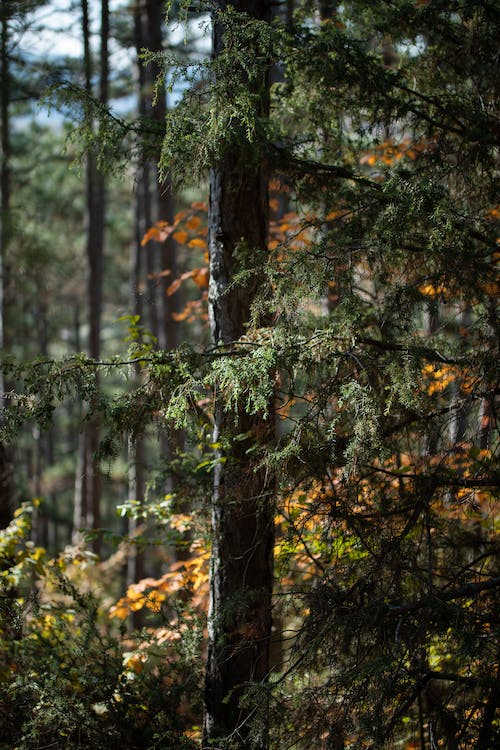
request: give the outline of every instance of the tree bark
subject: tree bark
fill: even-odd
[[[214,442],[222,445],[219,462],[215,468],[212,502],[212,547],[208,625],[209,641],[205,689],[204,746],[262,750],[268,746],[266,682],[269,670],[269,649],[272,620],[271,603],[273,580],[274,515],[274,487],[272,478],[250,458],[249,448],[270,441],[273,431],[273,419],[246,413],[242,405],[232,415],[225,412],[223,396],[216,396]],[[251,305],[263,277],[256,274],[243,284],[232,285],[235,273],[246,267],[263,267],[267,251],[268,179],[263,167],[257,163],[248,143],[229,147],[223,161],[212,170],[210,179],[209,238],[210,265],[209,316],[213,343],[229,347],[242,336],[250,319]],[[233,3],[236,10],[247,12],[250,17],[269,20],[269,4],[261,0],[246,2]],[[266,79],[255,83],[259,96],[257,117],[267,113],[267,74]],[[214,22],[214,55],[220,54],[224,43],[224,28],[216,16]],[[249,684],[261,683],[262,687],[248,693]]]

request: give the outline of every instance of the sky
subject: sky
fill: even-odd
[[[25,50],[38,54],[51,56],[64,55],[78,57],[83,55],[83,49],[81,35],[81,22],[80,3],[73,0],[49,0],[46,6],[32,14],[33,26],[24,33],[22,45]],[[189,22],[189,36],[195,36],[199,38],[200,52],[207,53],[210,47],[210,37],[203,33],[209,17],[203,14],[200,18]],[[89,7],[91,26],[94,36],[94,44],[98,43],[100,0],[89,0]],[[179,44],[183,42],[186,33],[184,27],[178,23],[171,23],[168,28],[170,44]],[[110,0],[110,13],[116,12],[127,13],[127,2],[123,0]],[[112,51],[116,54],[116,49]]]
[[[47,5],[32,14],[32,26],[23,34],[22,47],[32,54],[54,56],[65,55],[78,57],[82,55],[81,26],[79,9],[73,9],[74,3],[70,0],[50,0]],[[96,0],[89,0],[89,7],[94,27],[99,4]],[[115,7],[119,4],[115,1],[111,3]]]
[[[39,9],[31,15],[29,24],[22,34],[20,45],[24,52],[28,55],[47,59],[64,56],[79,58],[83,57],[83,46],[81,36],[81,4],[79,0],[49,0],[45,6]],[[168,43],[181,45],[187,36],[196,39],[196,47],[201,55],[206,56],[210,50],[210,36],[206,31],[209,19],[206,14],[197,19],[188,22],[188,31],[180,23],[171,23],[168,27]],[[126,50],[110,41],[111,70],[116,71],[134,66],[136,53],[133,49]],[[98,52],[100,19],[100,0],[88,0],[91,30],[93,35],[92,43],[96,53]],[[110,0],[110,12],[126,13],[131,4],[131,0]],[[182,94],[182,84],[169,98],[170,106],[174,105]],[[129,109],[134,106],[132,101],[114,102],[119,110]],[[57,120],[57,115],[53,113],[53,117]]]

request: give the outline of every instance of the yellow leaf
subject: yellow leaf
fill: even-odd
[[[438,285],[436,286],[432,284],[428,283],[429,284],[423,284],[418,287],[419,290],[422,295],[434,298],[444,294],[446,291],[446,287],[443,285]]]
[[[130,612],[129,608],[124,604],[124,600],[120,598],[119,602],[118,602],[109,609],[109,615],[112,617],[116,617],[123,621],[127,618]]]

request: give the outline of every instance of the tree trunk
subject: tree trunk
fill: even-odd
[[[145,232],[151,227],[150,194],[150,176],[149,165],[146,161],[143,165],[139,165],[136,178],[135,205],[135,236],[131,244],[130,285],[131,307],[134,315],[143,318],[143,298],[141,290],[143,267],[142,259],[144,251],[141,242]],[[144,499],[144,439],[142,434],[128,436],[128,498],[142,506]],[[139,3],[137,3],[135,10],[135,23],[136,45],[138,56],[139,87],[138,108],[140,116],[145,116],[147,94],[145,87],[145,72],[143,63],[139,56],[144,43],[142,29],[143,20]],[[144,554],[140,548],[132,543],[129,547],[125,577],[125,583],[127,587],[144,577]],[[139,526],[137,518],[131,516],[128,520],[128,535],[133,540],[137,534]],[[139,630],[143,623],[143,611],[139,610],[132,614],[130,625]],[[153,328],[151,324],[156,320],[156,306],[152,304],[148,294],[148,310],[154,314],[154,318],[150,319],[150,331],[156,336],[157,324]],[[131,377],[140,380],[140,368],[137,364],[131,366]],[[154,279],[147,279],[150,283],[154,284]],[[147,258],[152,257],[149,252]]]
[[[86,160],[86,221],[88,273],[89,332],[88,351],[90,358],[98,360],[100,357],[100,346],[104,260],[105,208],[106,195],[104,175],[98,170],[96,151],[90,148]],[[101,525],[101,477],[96,454],[99,442],[99,426],[93,418],[86,428],[86,435],[81,444],[82,455],[80,461],[85,481],[79,482],[77,477],[77,489],[86,494],[85,498],[75,498],[75,508],[86,515],[81,518],[82,523],[76,525],[84,525],[96,531]],[[107,105],[109,69],[108,57],[109,13],[108,0],[101,0],[101,35],[99,100],[102,105]],[[84,52],[85,89],[88,97],[92,97],[92,64],[88,7],[88,0],[82,0],[82,28]],[[93,541],[93,548],[96,553],[100,553],[100,538],[96,535]]]
[[[178,344],[178,325],[172,314],[178,312],[180,291],[173,295],[167,295],[167,289],[177,274],[177,247],[174,238],[170,235],[159,247],[162,271],[170,271],[170,275],[162,275],[160,283],[161,306],[160,307],[161,317],[158,334],[159,347],[164,350],[173,350]],[[147,47],[154,52],[159,52],[163,49],[165,8],[163,0],[146,0],[147,22]],[[173,224],[175,211],[170,176],[166,175],[162,181],[156,163],[153,167],[156,178],[156,187],[155,204],[157,220]],[[161,68],[158,64],[152,63],[150,69],[152,85],[156,85],[156,97],[151,108],[151,115],[160,133],[164,133],[167,111],[167,97]],[[163,431],[160,436],[161,451],[165,461],[170,461],[175,454],[183,448],[184,438],[182,431],[174,431],[168,437]],[[175,491],[174,481],[168,476],[165,489],[167,493]]]
[[[214,441],[223,445],[224,461],[217,464],[214,474],[212,505],[212,548],[208,629],[209,637],[205,691],[204,746],[219,747],[226,739],[232,748],[262,750],[268,746],[266,682],[269,670],[269,649],[272,619],[271,606],[273,579],[274,513],[274,488],[272,478],[249,457],[248,448],[271,440],[274,420],[246,413],[242,405],[232,415],[225,412],[223,398],[216,397]],[[253,277],[243,284],[231,286],[235,273],[247,265],[263,267],[267,251],[267,217],[268,205],[267,176],[252,156],[249,144],[230,147],[223,161],[211,171],[210,181],[209,236],[210,266],[209,314],[213,343],[228,345],[241,337],[249,320],[252,301],[263,278]],[[245,11],[254,18],[269,20],[269,7],[266,1],[248,2],[234,3],[236,10]],[[267,108],[267,79],[256,83],[260,95],[257,115],[265,115]],[[214,18],[214,55],[219,54],[224,43],[224,27]],[[262,687],[248,694],[250,683],[261,683]]]
[[[173,222],[174,210],[172,193],[169,179],[160,182],[156,164],[159,159],[161,138],[165,128],[166,110],[166,92],[161,80],[162,72],[158,63],[152,62],[146,66],[140,57],[144,48],[159,53],[163,48],[164,3],[160,0],[136,0],[135,11],[135,45],[137,51],[140,95],[139,100],[139,114],[142,119],[148,119],[150,128],[154,123],[158,139],[158,149],[149,146],[146,154],[137,188],[142,194],[144,233],[156,221]],[[146,282],[148,306],[148,328],[157,339],[160,349],[173,349],[177,344],[177,325],[170,313],[177,310],[176,296],[166,296],[166,289],[176,275],[176,243],[171,237],[161,243],[151,242],[146,251]],[[157,277],[160,271],[171,270],[170,276]]]
[[[171,236],[161,244],[161,256],[162,270],[171,270],[171,275],[162,277],[161,287],[162,299],[161,310],[162,318],[159,330],[159,343],[161,348],[167,350],[175,348],[178,342],[178,327],[172,316],[172,312],[176,312],[178,307],[177,299],[178,295],[166,295],[166,289],[175,276],[177,269],[176,246],[175,240]],[[147,48],[154,52],[162,52],[164,37],[164,23],[165,5],[163,0],[146,0],[147,22]],[[156,84],[156,97],[151,108],[151,116],[157,125],[159,134],[164,132],[167,109],[166,89],[163,82],[162,72],[158,64],[152,63],[150,67],[150,71],[152,86]],[[174,219],[174,203],[170,179],[167,175],[163,181],[156,179],[156,208],[158,220],[172,223]]]
[[[0,199],[0,357],[6,348],[5,323],[5,295],[7,284],[6,261],[6,254],[11,230],[10,191],[11,193],[10,168],[11,145],[10,140],[10,115],[9,110],[10,88],[9,52],[8,48],[9,38],[8,9],[5,5],[1,11],[1,39],[0,43],[1,87],[0,123],[1,131]],[[0,446],[0,528],[6,527],[12,519],[13,509],[13,498],[12,467],[9,447],[2,442]],[[3,422],[4,411],[8,406],[5,400],[5,384],[3,371],[0,367],[0,426]]]

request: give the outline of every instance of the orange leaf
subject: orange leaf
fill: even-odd
[[[176,279],[167,287],[166,292],[167,295],[170,296],[175,293],[180,286],[183,281],[193,276],[199,269],[195,269],[184,273],[177,279]]]
[[[169,276],[172,272],[171,269],[166,269],[154,274],[148,274],[148,279],[152,279]]]
[[[188,244],[188,247],[193,248],[197,248],[206,249],[206,242],[203,240],[199,238],[195,238],[191,240],[190,240]]]
[[[159,237],[159,229],[155,226],[153,226],[145,233],[141,241],[141,246],[145,246],[149,242],[152,240],[157,240]]]
[[[173,231],[175,227],[167,222],[163,221],[158,221],[155,225],[148,230],[143,237],[141,242],[141,246],[143,246],[152,240],[161,242],[166,240],[170,236]]]
[[[158,238],[160,242],[164,241],[171,235],[174,230],[175,227],[170,225],[166,225],[164,228],[160,229]]]
[[[184,308],[184,309],[181,313],[172,312],[172,316],[173,320],[177,322],[181,322],[187,319],[191,313],[191,309],[189,308]]]
[[[183,230],[178,230],[180,231],[177,231],[173,234],[173,238],[180,244],[185,244],[188,238],[188,234],[187,232]]]
[[[197,216],[191,216],[186,223],[186,227],[191,230],[195,230],[199,227],[201,223],[201,219]]]
[[[202,268],[196,270],[196,274],[194,271],[192,277],[194,282],[199,288],[203,289],[208,287],[209,275],[208,268]]]
[[[175,280],[167,287],[166,292],[167,296],[170,296],[174,294],[178,289],[181,285],[182,281],[183,280],[179,278]]]

